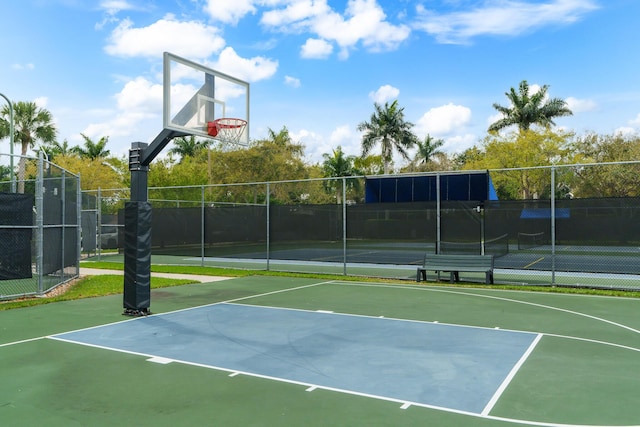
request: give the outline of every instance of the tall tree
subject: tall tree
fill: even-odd
[[[14,142],[21,144],[21,157],[19,163],[19,173],[18,192],[24,192],[25,165],[27,150],[34,147],[36,142],[49,143],[54,141],[57,133],[51,113],[46,109],[38,107],[35,102],[27,102],[19,101],[14,104]],[[0,138],[8,137],[10,132],[9,127],[9,119],[10,113],[8,105],[5,105],[0,113],[2,117],[0,121]]]
[[[211,144],[211,140],[207,139],[198,139],[193,135],[187,137],[178,137],[173,140],[173,146],[168,152],[171,154],[176,154],[181,157],[181,161],[186,157],[194,157],[198,153],[208,148]]]
[[[385,175],[389,173],[394,149],[405,159],[409,161],[409,156],[407,150],[414,146],[418,140],[417,136],[412,132],[413,123],[404,120],[404,108],[399,108],[397,99],[390,104],[387,101],[382,107],[379,103],[374,103],[374,112],[371,116],[370,121],[361,122],[358,126],[359,131],[364,132],[362,138],[362,157],[366,156],[374,147],[379,141],[380,142]]]
[[[121,160],[112,157],[108,158],[82,158],[75,154],[61,154],[56,157],[56,164],[63,168],[81,176],[81,190],[112,189],[118,189],[127,186],[129,174],[127,172],[127,165]]]
[[[81,158],[86,159],[95,160],[105,158],[109,156],[110,150],[105,149],[108,142],[108,136],[104,136],[97,142],[95,142],[90,138],[84,134],[80,133],[84,140],[84,148],[77,146],[72,148],[72,151],[78,154]]]
[[[572,179],[567,181],[572,193],[577,197],[640,197],[640,188],[638,188],[638,177],[640,173],[640,164],[614,164],[618,162],[626,162],[640,159],[640,135],[626,135],[619,133],[608,135],[600,135],[593,133],[589,133],[576,139],[572,147],[575,153],[574,163],[597,163],[598,166],[572,168]],[[602,163],[614,163],[605,165]]]
[[[550,194],[550,174],[548,170],[536,168],[540,166],[566,164],[571,158],[571,142],[574,136],[572,133],[554,131],[549,129],[540,132],[532,130],[518,133],[515,139],[510,135],[489,135],[482,142],[482,146],[467,150],[464,164],[461,169],[470,170],[499,169],[511,169],[507,171],[503,171],[492,173],[492,179],[500,199],[534,199],[546,197]]]
[[[58,156],[66,156],[72,154],[77,154],[75,148],[77,147],[70,147],[66,138],[62,143],[55,141],[51,143],[43,144],[40,145],[38,151],[41,151],[45,153],[50,161],[52,161]]]
[[[323,175],[328,178],[342,178],[357,175],[358,173],[354,166],[355,156],[346,156],[340,145],[336,149],[332,150],[331,154],[325,152],[323,155],[324,160],[322,165]],[[343,190],[342,183],[342,179],[334,179],[323,181],[323,186],[327,192],[335,194],[336,200],[338,204],[342,203],[342,196]],[[357,189],[359,182],[357,179],[351,179],[346,181],[346,190]]]
[[[445,153],[439,149],[444,145],[444,140],[440,139],[434,139],[431,135],[427,134],[424,141],[417,141],[417,150],[410,168],[412,171],[417,165],[418,170],[426,170],[430,167],[439,166],[433,164],[435,158],[442,158],[446,157]]]
[[[268,138],[266,138],[277,145],[284,146],[292,144],[292,140],[288,130],[286,126],[283,126],[281,130],[276,133],[272,128],[268,128]]]
[[[496,132],[500,130],[513,125],[517,125],[520,132],[529,130],[531,125],[536,124],[547,128],[555,124],[553,120],[555,117],[568,116],[574,114],[567,106],[565,101],[559,98],[553,98],[547,99],[548,85],[544,85],[535,93],[530,93],[530,88],[526,80],[520,82],[518,92],[513,87],[505,94],[509,100],[511,105],[507,107],[494,103],[492,107],[502,114],[501,118],[489,126],[489,132]]]

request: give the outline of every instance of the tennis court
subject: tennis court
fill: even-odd
[[[94,298],[0,312],[0,415],[4,425],[110,425],[128,423],[143,425],[297,426],[302,425],[437,426],[640,426],[640,408],[635,404],[640,390],[640,299],[467,288],[257,276],[154,290],[152,294],[152,316],[133,319],[122,317],[122,296]]]

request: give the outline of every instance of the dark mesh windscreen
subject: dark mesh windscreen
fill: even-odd
[[[337,204],[330,205],[279,205],[271,206],[269,219],[270,225],[270,257],[276,259],[333,262],[343,262],[342,206]]]
[[[33,226],[33,210],[34,196],[26,194],[0,193],[0,280],[32,278],[31,240],[32,234],[32,228],[9,228],[4,226],[14,226],[29,227]]]
[[[437,226],[436,202],[422,202],[420,203],[399,203],[395,204],[381,203],[371,203],[347,206],[347,262],[355,263],[398,264],[416,264],[422,259],[426,251],[434,252]]]

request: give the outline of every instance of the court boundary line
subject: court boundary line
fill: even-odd
[[[435,321],[414,319],[409,319],[393,317],[351,313],[346,313],[335,311],[316,309],[317,310],[291,307],[283,307],[266,305],[250,304],[240,304],[233,302],[224,304],[245,306],[261,308],[267,308],[277,310],[285,310],[324,314],[330,314],[349,317],[355,317],[373,319],[379,319],[411,323],[428,324],[432,324],[458,328],[479,329],[490,331],[497,331],[515,333],[519,333],[527,335],[537,335],[541,333],[537,332],[527,331],[504,328],[499,328],[483,326],[459,324]]]
[[[539,333],[518,361],[512,368],[480,414],[487,417],[493,408],[516,375],[520,369],[532,353],[543,336],[544,335]]]
[[[153,354],[92,343],[61,337],[61,335],[89,330],[94,328],[87,328],[81,330],[62,333],[45,337],[52,340],[61,342],[136,356],[144,357],[147,361],[152,362],[156,359],[161,359],[167,363],[175,362],[176,363],[230,373],[230,377],[242,375],[284,383],[303,386],[307,392],[318,389],[401,404],[400,409],[406,409],[413,406],[480,418],[491,418],[482,413],[402,399],[376,394],[318,384],[257,373],[196,362],[175,358],[160,356]],[[197,309],[211,307],[222,304],[243,307],[254,307],[262,309],[291,311],[338,316],[364,318],[372,320],[381,320],[406,322],[458,328],[479,329],[488,331],[518,333],[526,335],[535,335],[533,341],[522,354],[515,366],[525,359],[532,350],[532,346],[539,340],[540,335],[533,332],[494,328],[470,325],[461,325],[419,320],[376,316],[348,313],[332,312],[286,307],[270,306],[250,304],[242,304],[234,302],[226,303],[221,302],[192,308]],[[169,314],[186,311],[185,309],[161,314]],[[590,426],[594,427],[614,427],[612,426]],[[105,326],[110,326],[118,323],[113,323]],[[569,425],[567,427],[581,427]]]
[[[44,336],[40,336],[42,337],[38,337],[27,339],[11,342],[0,344],[0,348],[7,347],[14,345],[16,345],[35,341],[45,339],[48,337]]]
[[[487,415],[481,413],[465,411],[457,409],[415,402],[383,396],[315,384],[266,375],[226,368],[214,365],[208,365],[201,363],[169,358],[163,359],[184,365],[210,369],[216,371],[229,373],[228,377],[233,378],[239,375],[290,384],[304,387],[304,392],[311,392],[317,390],[322,390],[367,398],[400,404],[399,409],[406,410],[412,406],[477,418],[500,421],[512,424],[521,424],[540,427],[638,427],[638,425],[626,425],[562,424]],[[49,336],[45,338],[65,343],[89,347],[137,356],[145,357],[149,361],[158,356],[145,353],[92,344],[70,340],[54,336]],[[539,338],[545,334],[538,334]],[[400,319],[407,321],[411,319]]]
[[[470,292],[464,292],[461,290],[456,290],[451,288],[447,289],[442,289],[434,287],[400,286],[405,289],[421,290],[433,292],[447,293],[491,299],[527,305],[571,314],[587,318],[609,324],[627,330],[636,334],[640,334],[640,330],[634,328],[626,325],[603,318],[585,313],[544,304],[537,303],[492,295],[486,295]],[[346,282],[338,282],[345,285],[382,287],[391,288],[398,287],[398,285],[372,284],[361,282]],[[468,290],[474,290],[469,287]]]
[[[247,296],[208,304],[200,306],[192,307],[170,311],[162,313],[152,314],[150,316],[162,316],[162,315],[194,309],[202,307],[212,306],[217,304],[230,303],[246,299],[274,294],[288,291],[292,291],[320,285],[327,284],[334,282],[335,281],[331,280],[296,287],[272,291],[266,293]],[[22,340],[0,344],[0,348],[24,343],[39,340],[52,338],[59,335],[90,330],[117,324],[135,321],[145,317],[134,317],[136,318],[131,318],[89,327],[66,331],[23,340]],[[208,282],[212,284],[217,282]]]

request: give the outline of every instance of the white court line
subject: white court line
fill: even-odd
[[[160,316],[172,313],[196,309],[202,307],[211,306],[219,304],[232,303],[234,302],[252,298],[266,296],[289,291],[293,291],[307,288],[325,284],[333,283],[335,281],[325,281],[306,285],[274,291],[242,297],[225,301],[218,302],[201,306],[182,309],[164,313],[152,314],[152,316]],[[91,330],[126,322],[137,321],[145,317],[136,317],[123,320],[95,326],[57,333],[55,334],[43,336],[1,344],[0,343],[0,348],[21,344],[44,339],[58,339],[56,340],[75,343],[75,342],[56,338],[56,336],[65,334]],[[149,357],[153,357],[151,354]]]
[[[635,333],[640,335],[640,330],[631,327],[626,325],[603,318],[580,312],[553,306],[515,299],[490,295],[485,295],[474,292],[464,292],[464,290],[443,289],[432,287],[405,286],[397,285],[374,284],[351,282],[341,282],[335,281],[334,283],[351,286],[364,286],[394,288],[404,289],[419,290],[430,292],[448,293],[452,294],[491,299],[509,302],[537,307],[566,313],[587,318],[609,324]],[[580,297],[583,295],[571,295],[570,296]],[[468,291],[477,291],[475,288]],[[560,296],[563,294],[555,294],[554,295]],[[490,290],[493,291],[500,291],[498,290]]]
[[[2,347],[6,347],[14,345],[26,343],[39,340],[46,338],[47,337],[37,337],[35,338],[27,339],[18,341],[1,344],[0,343],[0,348]]]
[[[512,380],[533,351],[542,337],[542,334],[538,334],[529,347],[524,353],[505,378],[485,407],[481,413],[482,416],[487,416],[493,408],[509,384]]]
[[[91,330],[109,326],[126,322],[137,321],[149,317],[156,317],[187,311],[193,310],[205,307],[209,307],[222,304],[229,304],[246,299],[266,296],[284,292],[298,290],[325,284],[331,283],[334,281],[325,281],[297,287],[285,289],[258,294],[207,304],[200,306],[192,307],[146,316],[132,318],[121,321],[74,330],[59,333],[47,336],[31,339],[32,340],[47,338],[57,339],[56,336],[72,333]],[[11,343],[6,344],[7,345],[11,345]],[[61,341],[65,341],[62,338]]]
[[[169,358],[155,356],[146,360],[153,363],[156,363],[165,365],[174,362],[174,360]]]

